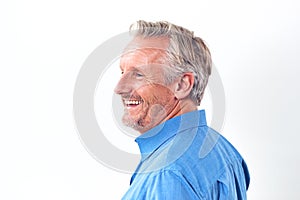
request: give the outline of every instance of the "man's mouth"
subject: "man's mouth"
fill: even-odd
[[[123,100],[124,104],[127,108],[131,108],[136,107],[141,104],[142,104],[143,101],[141,100]]]

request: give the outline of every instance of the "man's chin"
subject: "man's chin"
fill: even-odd
[[[122,118],[124,119],[122,121],[124,125],[133,129],[136,131],[140,132],[142,134],[146,132],[155,126],[154,125],[153,123],[147,123],[143,120],[141,119],[136,121],[130,120],[126,118]]]
[[[140,131],[143,127],[139,124],[139,120],[134,120],[131,118],[127,116],[123,116],[123,117],[122,121],[124,125],[133,129],[140,132]]]

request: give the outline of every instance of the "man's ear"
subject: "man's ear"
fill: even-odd
[[[194,84],[194,76],[192,72],[189,72],[185,73],[178,78],[176,82],[175,87],[174,93],[177,99],[183,99],[189,96]]]

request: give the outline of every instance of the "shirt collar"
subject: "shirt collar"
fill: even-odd
[[[140,150],[143,161],[149,155],[171,138],[182,131],[195,127],[207,125],[206,120],[205,111],[203,110],[198,110],[196,111],[190,112],[170,119],[163,123],[151,129],[140,136],[135,139],[137,140],[134,140],[138,143]]]

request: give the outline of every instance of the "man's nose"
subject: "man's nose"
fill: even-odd
[[[123,74],[116,86],[114,90],[115,93],[120,95],[124,94],[129,93],[132,91],[132,80],[130,80],[130,76],[129,78],[126,74]]]

